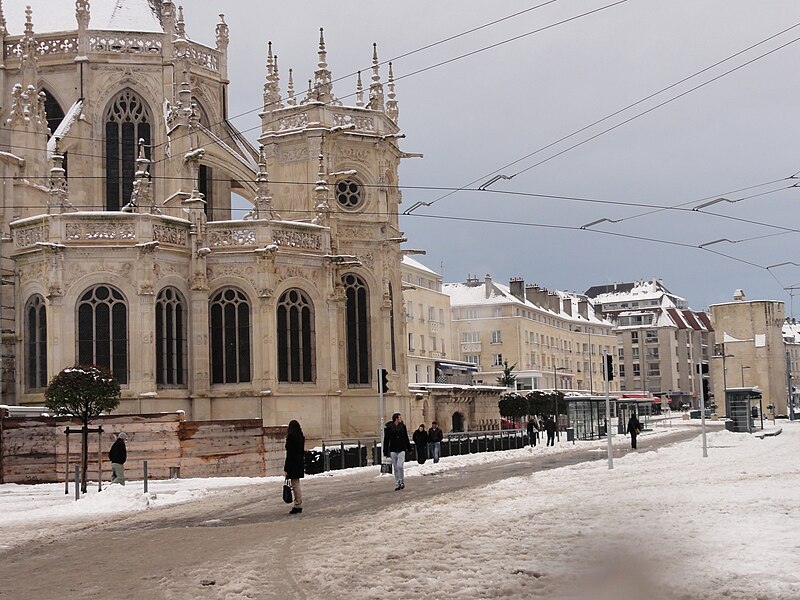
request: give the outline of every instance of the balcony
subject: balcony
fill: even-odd
[[[481,342],[471,342],[469,343],[461,343],[461,352],[469,354],[470,353],[481,353]]]

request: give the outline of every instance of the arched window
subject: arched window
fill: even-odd
[[[160,386],[185,386],[187,382],[187,316],[185,299],[176,288],[166,287],[159,293],[156,303],[155,325],[156,349],[156,383]]]
[[[210,323],[212,383],[232,383],[247,382],[251,380],[250,369],[250,308],[246,296],[240,291],[231,288],[227,288],[215,293],[210,302]]]
[[[46,388],[48,383],[47,374],[47,334],[46,307],[44,298],[38,294],[31,297],[28,301],[25,310],[26,326],[25,346],[26,358],[27,386],[28,390],[36,390]]]
[[[136,167],[138,140],[143,139],[146,146],[151,144],[151,128],[149,115],[144,103],[132,90],[126,89],[121,92],[110,105],[105,120],[106,180],[106,210],[117,211],[129,201],[133,189],[132,185]]]
[[[315,355],[314,348],[315,340],[313,307],[305,293],[298,289],[290,289],[283,293],[279,299],[277,309],[277,338],[278,380],[282,382],[302,383],[313,382],[315,378]]]
[[[77,325],[77,349],[78,365],[94,365],[107,367],[119,384],[128,384],[128,348],[127,305],[122,294],[116,289],[103,284],[90,289],[80,298],[77,309],[78,314]]]
[[[46,89],[41,90],[45,95],[45,109],[48,126],[50,132],[50,136],[54,135],[58,127],[64,119],[65,114],[61,106],[54,96]],[[65,177],[68,177],[68,152],[63,152],[64,158],[62,164],[65,171]]]
[[[347,350],[348,384],[370,384],[370,352],[368,290],[363,280],[355,274],[349,273],[343,276],[342,281],[346,292],[345,323]]]

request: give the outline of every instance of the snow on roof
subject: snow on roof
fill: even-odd
[[[414,259],[407,255],[403,255],[402,260],[402,264],[421,271],[428,273],[437,277],[440,277],[440,275],[431,269]]]
[[[660,299],[663,297],[669,298],[671,307],[677,304],[686,300],[671,293],[657,280],[651,280],[649,281],[639,281],[635,282],[631,285],[625,284],[620,291],[611,291],[594,295],[594,301],[601,304],[612,303]]]
[[[455,308],[460,306],[508,304],[516,304],[525,308],[556,315],[565,320],[570,320],[578,322],[587,322],[585,318],[578,314],[577,302],[581,299],[573,293],[554,290],[550,292],[562,299],[569,299],[572,303],[572,315],[562,310],[554,311],[546,306],[540,306],[527,300],[521,300],[512,294],[508,286],[490,281],[491,288],[489,298],[486,297],[486,282],[482,281],[476,285],[472,285],[465,283],[443,283],[442,292],[450,296],[451,307]],[[588,322],[607,325],[611,323],[596,316],[593,305],[589,301]]]
[[[163,32],[159,19],[160,0],[91,0],[89,29],[104,30],[142,32]],[[75,12],[75,2],[71,0],[5,0],[2,5],[9,35],[23,35],[26,20],[25,7],[31,5],[34,33],[40,33],[78,30]]]
[[[782,330],[783,337],[786,343],[800,344],[800,323],[793,321],[791,322],[787,320],[783,325]]]

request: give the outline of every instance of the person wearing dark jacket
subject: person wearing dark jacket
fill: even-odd
[[[554,446],[555,435],[556,431],[556,424],[554,419],[551,415],[547,420],[545,424],[545,429],[547,433],[547,446]]]
[[[440,459],[441,447],[441,443],[443,439],[443,433],[441,429],[439,429],[437,421],[433,421],[431,427],[428,432],[428,455],[433,458],[434,463],[438,463]]]
[[[284,476],[290,480],[293,493],[294,501],[290,514],[295,514],[302,513],[302,496],[300,484],[300,479],[304,478],[304,452],[305,438],[298,420],[290,420],[287,430],[287,436],[285,444],[286,456],[284,467]]]
[[[631,448],[636,450],[637,446],[637,437],[640,432],[641,424],[635,414],[631,414],[627,427],[627,433],[629,433],[631,437]]]
[[[395,491],[404,489],[404,476],[403,469],[406,451],[410,450],[411,446],[406,427],[403,421],[401,413],[394,413],[392,417],[392,421],[387,423],[384,432],[383,452],[384,456],[391,457],[393,472],[396,484]]]
[[[108,454],[112,467],[112,478],[111,483],[118,483],[125,486],[124,467],[127,457],[127,453],[125,441],[127,440],[127,435],[124,431],[120,431]]]
[[[428,434],[424,424],[421,424],[418,429],[413,435],[413,441],[415,446],[418,464],[425,464],[427,458]]]
[[[535,422],[533,418],[530,418],[527,424],[527,432],[530,446],[535,447],[537,442],[538,434],[538,429]]]

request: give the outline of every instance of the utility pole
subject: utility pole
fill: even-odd
[[[704,459],[708,457],[707,448],[706,426],[705,421],[705,400],[704,387],[702,383],[704,377],[703,370],[703,366],[701,362],[697,362],[697,371],[701,379],[700,392],[700,401],[701,423],[703,454]],[[724,363],[724,353],[723,355],[723,365]],[[724,369],[723,371],[723,377],[724,375]]]
[[[610,357],[605,349],[603,351],[603,372],[605,396],[606,430],[607,443],[608,465],[609,470],[613,469],[613,456],[611,432],[609,426],[610,420],[610,381],[613,377],[613,367],[608,360]]]

